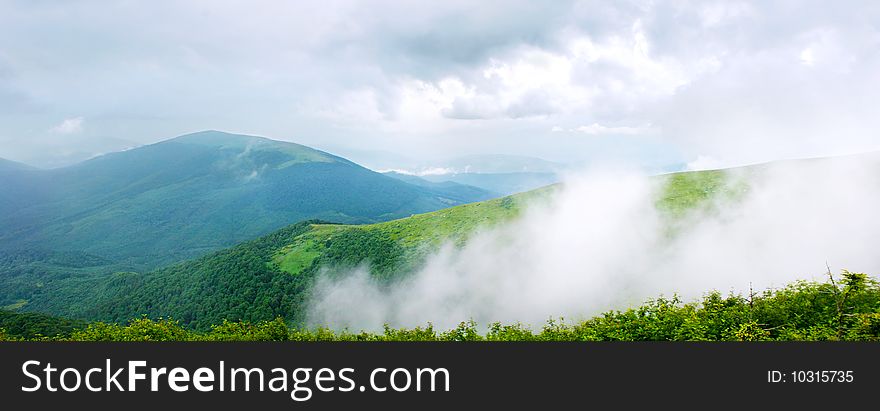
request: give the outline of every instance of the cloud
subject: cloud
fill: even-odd
[[[29,149],[38,154],[45,150],[32,144],[47,125],[73,112],[89,113],[89,136],[124,136],[142,144],[200,129],[224,129],[289,139],[306,144],[395,151],[421,160],[439,153],[443,156],[496,151],[582,162],[595,148],[575,135],[560,135],[551,146],[544,138],[555,124],[568,129],[584,125],[652,125],[657,133],[651,143],[690,159],[701,153],[735,163],[787,157],[839,154],[880,148],[873,135],[880,108],[873,102],[880,86],[880,36],[875,23],[880,17],[880,6],[871,1],[811,2],[800,8],[787,1],[658,1],[654,2],[560,1],[549,5],[526,1],[450,1],[429,6],[413,2],[329,0],[314,8],[301,3],[257,2],[257,7],[228,2],[12,2],[0,18],[0,114],[0,156]]]
[[[605,135],[637,135],[655,132],[650,125],[640,126],[608,126],[597,123],[593,123],[589,125],[585,125],[567,129],[563,127],[556,125],[551,128],[550,131],[556,133],[560,133],[564,132],[571,133],[581,133],[591,135],[596,135],[600,136]]]
[[[523,118],[578,114],[586,111],[620,109],[642,101],[648,101],[673,94],[678,88],[689,83],[691,77],[715,68],[708,60],[689,68],[674,59],[653,57],[650,52],[650,45],[640,21],[636,20],[628,31],[606,38],[594,38],[584,33],[577,32],[565,36],[565,47],[557,50],[548,50],[531,47],[521,47],[491,59],[472,73],[457,79],[469,93],[456,96],[451,106],[441,109],[445,117],[456,119]]]
[[[702,26],[706,28],[717,27],[733,23],[744,18],[755,17],[757,13],[755,9],[751,4],[744,2],[736,2],[728,1],[726,2],[713,2],[705,4],[699,11]]]
[[[383,324],[411,327],[431,323],[441,328],[454,327],[458,322],[472,319],[484,325],[496,321],[540,327],[550,317],[573,321],[613,309],[625,309],[662,294],[670,297],[674,292],[686,300],[696,299],[709,290],[747,292],[751,286],[758,290],[781,286],[797,279],[824,280],[825,265],[874,274],[880,273],[880,258],[871,244],[880,232],[880,220],[874,218],[880,202],[880,156],[786,163],[730,173],[724,186],[736,199],[721,195],[706,211],[697,210],[675,222],[654,207],[656,197],[663,188],[661,180],[650,180],[635,173],[612,171],[593,171],[569,178],[551,201],[531,207],[516,221],[475,234],[462,248],[449,244],[429,256],[422,267],[392,286],[375,281],[365,267],[353,270],[319,277],[309,309],[310,324],[357,330],[382,328]]]
[[[728,165],[717,159],[711,156],[699,155],[694,160],[687,163],[685,169],[688,171],[694,171],[707,170],[720,169],[730,165]]]
[[[803,65],[812,66],[815,62],[815,57],[812,48],[808,47],[801,51],[800,55],[800,59]]]
[[[574,129],[573,131],[593,135],[606,135],[611,134],[630,135],[639,134],[647,131],[649,127],[639,127],[617,126],[604,126],[597,123],[586,126],[581,126]]]
[[[64,135],[69,134],[77,134],[83,132],[84,118],[82,117],[66,118],[60,123],[50,129],[51,132]]]

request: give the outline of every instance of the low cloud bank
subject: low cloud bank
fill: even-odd
[[[727,190],[740,198],[716,197],[708,211],[694,212],[673,222],[653,205],[663,189],[662,180],[625,172],[593,171],[570,177],[550,202],[530,207],[521,218],[497,228],[477,233],[464,247],[445,246],[429,257],[421,269],[392,286],[379,286],[364,266],[343,275],[324,276],[318,280],[309,311],[309,323],[337,328],[376,330],[384,325],[412,327],[430,322],[444,329],[471,318],[481,324],[497,321],[539,326],[549,318],[582,319],[610,309],[623,309],[659,295],[677,293],[688,301],[712,290],[745,292],[751,286],[758,290],[781,286],[796,279],[822,280],[827,262],[835,270],[844,269],[880,274],[880,255],[876,242],[880,235],[880,156],[868,156],[778,163],[729,173]]]

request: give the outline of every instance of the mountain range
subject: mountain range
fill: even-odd
[[[258,137],[207,130],[124,151],[107,154],[71,166],[45,170],[6,160],[0,160],[0,307],[15,308],[33,300],[58,280],[87,284],[116,272],[143,272],[201,256],[258,237],[298,221],[316,219],[338,223],[357,224],[380,222],[494,197],[489,191],[453,183],[405,182],[372,171],[343,158],[305,146]]]
[[[113,321],[124,321],[142,315],[172,317],[189,327],[203,330],[226,319],[234,320],[261,321],[281,316],[293,322],[302,322],[311,287],[324,267],[344,268],[367,264],[378,281],[393,281],[422,264],[427,256],[447,241],[462,245],[476,231],[512,220],[528,205],[550,198],[558,186],[554,185],[520,194],[458,206],[390,221],[364,225],[339,224],[316,220],[298,222],[265,236],[192,260],[148,272],[120,272],[106,277],[86,279],[60,279],[45,287],[28,302],[27,309],[83,319]],[[702,171],[658,177],[664,179],[666,188],[657,201],[658,207],[674,214],[698,207],[718,194],[727,175],[720,171]]]
[[[402,174],[390,176],[376,173],[340,157],[292,143],[212,131],[192,134],[132,150],[106,155],[61,170],[39,170],[14,162],[0,161],[0,207],[4,207],[0,225],[0,309],[41,312],[82,320],[125,321],[141,316],[174,318],[189,328],[204,330],[225,320],[263,321],[281,316],[294,323],[302,323],[312,285],[323,269],[367,266],[375,281],[392,282],[420,267],[443,243],[464,244],[474,232],[510,221],[530,204],[551,199],[559,184],[491,200],[492,193],[475,187]],[[749,188],[743,176],[758,176],[764,165],[734,169],[675,173],[653,177],[662,183],[654,205],[674,219],[723,199],[733,201]],[[736,176],[735,184],[727,184],[729,176]],[[880,156],[866,157],[879,164]],[[820,160],[802,160],[803,165]]]
[[[209,131],[187,135],[126,151],[107,154],[73,166],[48,170],[37,170],[6,161],[0,164],[4,184],[0,188],[0,250],[45,250],[86,253],[115,261],[127,261],[139,267],[153,267],[193,257],[265,234],[295,221],[317,218],[342,223],[368,223],[388,220],[489,198],[492,194],[476,188],[457,185],[434,186],[409,184],[371,171],[345,159],[300,145],[257,137]]]

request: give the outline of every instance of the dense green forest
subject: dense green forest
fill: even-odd
[[[0,340],[13,338],[18,339],[36,340],[69,336],[76,330],[80,330],[85,329],[87,324],[82,321],[71,320],[38,313],[20,313],[0,310]]]
[[[518,324],[491,324],[481,327],[472,322],[466,322],[451,330],[436,330],[430,325],[409,329],[387,328],[379,333],[293,328],[282,317],[264,321],[221,321],[201,332],[185,327],[177,320],[140,318],[125,324],[98,322],[83,324],[33,314],[7,313],[0,314],[0,341],[42,340],[63,341],[403,341],[797,341],[880,341],[880,287],[875,280],[864,274],[845,271],[837,279],[830,275],[827,282],[796,282],[781,289],[769,290],[756,294],[723,296],[717,292],[710,292],[699,301],[684,303],[676,297],[654,299],[638,307],[622,311],[610,311],[582,322],[570,323],[562,319],[549,321],[538,331]]]

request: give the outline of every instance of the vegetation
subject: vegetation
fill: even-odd
[[[485,190],[459,185],[441,187],[413,185],[376,173],[342,158],[296,144],[217,132],[201,132],[93,159],[77,165],[50,171],[0,164],[0,308],[25,300],[38,306],[48,288],[76,289],[95,286],[93,281],[106,280],[112,272],[146,272],[178,262],[191,259],[268,234],[293,222],[316,219],[355,224],[380,222],[490,198]]]
[[[67,315],[76,318],[99,319],[114,321],[122,321],[144,314],[154,317],[172,315],[188,326],[197,329],[205,329],[226,319],[257,321],[278,317],[295,318],[294,308],[301,306],[312,278],[304,276],[293,276],[279,271],[275,265],[268,263],[272,258],[274,251],[289,243],[318,221],[308,221],[293,225],[269,235],[195,260],[178,264],[146,274],[130,273],[117,273],[106,279],[88,280],[62,287],[47,287],[40,299],[29,302],[30,309]]]
[[[0,340],[14,338],[31,339],[55,338],[69,336],[76,329],[81,329],[87,325],[82,321],[70,320],[38,313],[18,313],[4,310],[0,310]]]
[[[202,332],[183,327],[177,320],[140,318],[125,325],[97,322],[51,337],[40,334],[25,335],[12,328],[0,332],[0,340],[125,341],[453,341],[795,341],[880,341],[880,285],[865,274],[844,271],[841,278],[822,283],[810,282],[796,282],[778,290],[768,290],[759,294],[722,296],[719,292],[711,292],[697,302],[683,303],[676,297],[651,300],[640,306],[623,311],[611,311],[582,322],[570,324],[560,320],[550,320],[539,331],[517,324],[491,324],[483,331],[474,322],[466,322],[451,330],[441,331],[430,325],[409,329],[386,328],[380,333],[337,331],[325,329],[290,329],[282,318],[258,322],[238,321],[223,321]],[[5,314],[14,317],[26,314]]]
[[[174,317],[184,326],[204,332],[224,320],[256,322],[282,317],[294,324],[301,324],[311,285],[319,273],[329,269],[328,274],[362,265],[380,280],[390,282],[418,268],[427,255],[447,241],[461,246],[478,230],[501,224],[515,218],[526,206],[550,199],[559,186],[550,186],[545,188],[502,198],[458,206],[381,223],[362,225],[332,224],[315,220],[295,224],[268,235],[200,258],[142,274],[125,268],[111,275],[68,274],[64,277],[23,276],[18,285],[8,282],[8,287],[29,288],[29,292],[8,292],[3,306],[26,300],[23,309],[82,319],[118,322],[146,314],[149,318]],[[659,178],[666,188],[657,201],[658,208],[679,216],[711,206],[713,198],[731,191],[723,172],[677,173]]]
[[[115,262],[129,260],[146,269],[191,258],[269,233],[293,222],[315,218],[345,223],[373,223],[489,198],[492,194],[480,189],[459,185],[441,188],[409,184],[369,170],[342,158],[300,145],[256,137],[204,131],[131,150],[106,155],[72,166],[53,170],[19,169],[0,170],[0,251],[41,249],[53,251],[76,251],[100,256]]]

